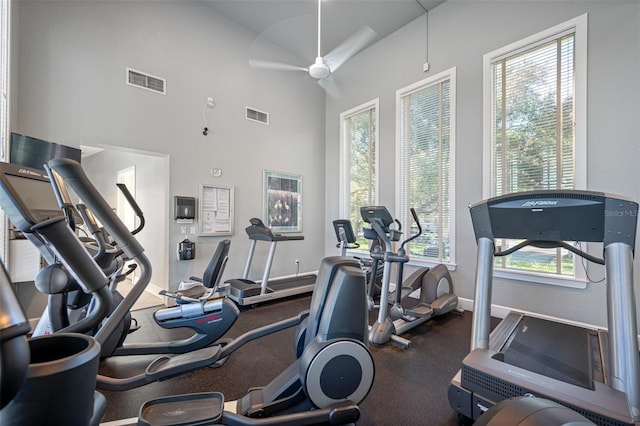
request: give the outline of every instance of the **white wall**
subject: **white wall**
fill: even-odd
[[[12,131],[76,147],[82,145],[110,145],[169,155],[170,169],[162,172],[170,175],[170,207],[174,196],[197,196],[200,182],[235,186],[235,231],[225,278],[241,276],[249,244],[244,230],[250,217],[262,215],[262,169],[303,175],[303,225],[304,241],[279,245],[272,275],[292,274],[296,272],[295,257],[301,260],[301,271],[315,270],[324,254],[324,94],[315,82],[301,75],[253,70],[247,65],[248,52],[255,35],[237,26],[199,2],[181,1],[129,1],[125,2],[65,1],[12,2],[17,35],[11,42],[16,62],[12,82]],[[177,243],[184,238],[173,219],[173,211],[167,211],[169,240],[169,283],[174,286],[182,278],[201,273],[220,238],[188,236],[198,244],[196,262],[178,262],[174,256]],[[163,96],[125,85],[125,67],[167,78],[167,95]],[[245,120],[245,105],[270,113],[270,126]],[[209,136],[202,136],[204,104],[210,95],[218,105],[208,112]],[[255,255],[256,279],[267,253]],[[222,178],[213,178],[209,171],[215,166],[223,168]]]
[[[328,99],[326,106],[326,208],[327,220],[339,217],[339,177],[334,167],[339,161],[339,113],[376,97],[380,97],[380,202],[395,211],[395,90],[454,66],[457,70],[456,189],[456,226],[457,268],[453,275],[457,293],[464,298],[473,299],[476,246],[467,206],[482,199],[482,86],[482,60],[484,54],[580,15],[588,12],[588,189],[621,194],[639,200],[640,190],[637,162],[640,157],[640,1],[498,1],[494,2],[450,0],[431,11],[428,18],[428,47],[430,71],[423,74],[422,68],[427,50],[426,21],[423,16],[365,51],[339,69],[335,77],[345,89],[345,96],[338,100]],[[604,284],[590,284],[585,291],[530,284],[499,281],[494,289],[493,303],[602,326],[606,321]],[[330,228],[325,233],[327,254],[335,251],[335,236]],[[635,261],[635,283],[640,282],[640,263]],[[602,278],[602,269],[591,269],[595,278]]]

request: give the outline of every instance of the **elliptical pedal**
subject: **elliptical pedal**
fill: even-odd
[[[424,303],[421,303],[416,306],[410,309],[405,309],[405,313],[409,316],[415,317],[416,319],[428,316],[431,316],[433,312],[433,308],[429,305]]]

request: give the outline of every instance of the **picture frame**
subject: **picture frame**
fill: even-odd
[[[286,232],[302,232],[302,175],[297,175],[267,170],[263,170],[263,222],[275,232],[285,233]]]

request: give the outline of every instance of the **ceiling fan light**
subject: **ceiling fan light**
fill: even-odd
[[[321,57],[317,57],[315,63],[309,67],[309,72],[310,76],[317,79],[321,79],[329,76],[331,72],[328,66],[326,65]]]

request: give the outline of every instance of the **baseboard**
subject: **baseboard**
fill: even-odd
[[[493,304],[491,306],[491,316],[502,319],[506,317],[509,312],[514,311],[520,312],[526,315],[535,317],[547,320],[559,322],[580,327],[594,329],[604,329],[604,328],[596,325],[582,322],[569,320],[552,316],[540,314],[539,313]],[[472,312],[474,301],[471,299],[459,298],[459,302],[458,304],[461,309],[467,310]]]
[[[601,327],[591,324],[575,321],[565,319],[523,310],[500,305],[492,304],[491,307],[491,316],[502,319],[506,317],[509,312],[514,311],[520,312],[526,315],[535,317],[547,320],[554,321],[585,328],[598,329],[603,329]],[[471,299],[459,298],[459,302],[458,304],[459,308],[472,312],[473,311],[474,301]]]
[[[514,311],[520,312],[526,315],[535,317],[547,320],[559,322],[579,327],[591,329],[606,330],[606,328],[587,323],[579,322],[537,313],[532,312],[519,309],[515,309],[499,305],[491,305],[491,316],[502,319],[506,317],[509,312]],[[471,299],[459,298],[458,303],[458,308],[472,312],[473,310],[473,300]],[[640,334],[638,337],[638,343],[640,347]]]

